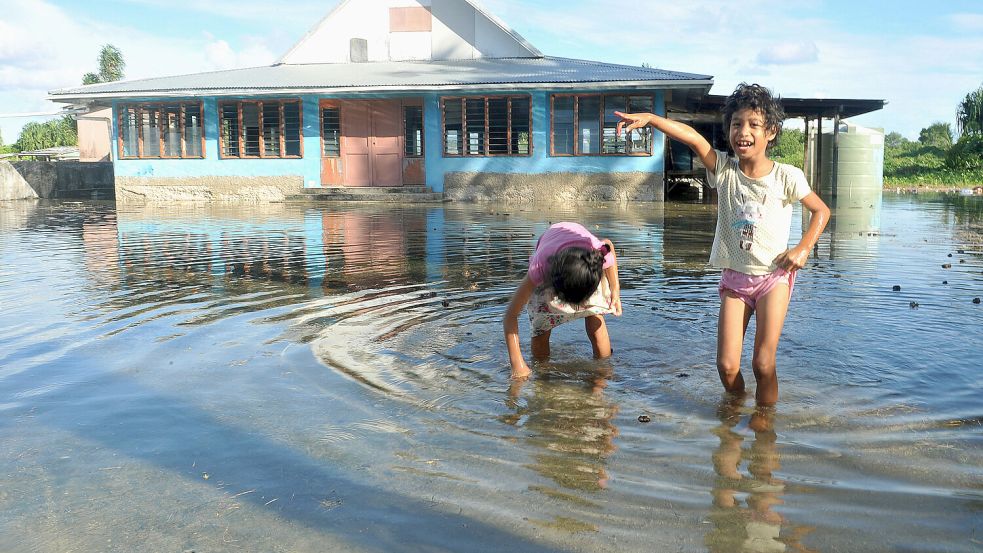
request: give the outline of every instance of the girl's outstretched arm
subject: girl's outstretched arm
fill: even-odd
[[[535,288],[535,284],[530,279],[527,274],[517,288],[508,306],[503,319],[504,335],[512,371],[511,378],[516,379],[525,379],[531,372],[522,355],[518,330],[518,318],[519,314],[528,302]]]
[[[785,251],[776,258],[775,262],[778,267],[791,271],[799,269],[805,266],[810,252],[816,244],[830,217],[830,209],[815,192],[811,192],[801,200],[803,208],[808,210],[811,214],[809,224],[798,245]]]
[[[604,277],[607,279],[611,294],[612,299],[610,307],[611,307],[615,316],[622,316],[622,309],[620,297],[620,284],[618,276],[618,271],[617,258],[613,244],[610,240],[604,238],[603,243],[607,245],[612,255],[613,261],[612,265],[604,270]]]
[[[622,130],[629,131],[651,125],[671,138],[686,144],[701,160],[705,166],[711,171],[715,170],[717,159],[716,152],[705,138],[692,127],[681,122],[671,120],[653,113],[624,113],[615,111],[615,115],[621,118],[616,127],[616,134],[620,134]]]

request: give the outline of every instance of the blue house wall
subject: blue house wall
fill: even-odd
[[[221,159],[219,155],[219,122],[216,97],[196,98],[141,98],[137,101],[114,101],[113,136],[113,156],[116,176],[128,177],[191,178],[206,176],[246,176],[250,177],[300,175],[306,188],[320,188],[321,154],[319,101],[323,99],[363,99],[374,98],[423,97],[424,104],[426,184],[436,192],[444,192],[444,175],[455,172],[514,173],[534,174],[572,172],[581,173],[664,172],[664,141],[661,132],[654,131],[652,156],[550,156],[550,96],[554,93],[620,93],[620,90],[532,91],[532,152],[530,156],[444,157],[440,103],[442,97],[463,95],[446,91],[424,94],[362,94],[325,96],[317,95],[302,95],[303,158],[294,159]],[[118,107],[120,103],[196,101],[203,101],[204,159],[118,159]],[[665,115],[664,92],[658,89],[654,92],[656,112]],[[514,90],[489,90],[474,95],[492,95],[517,94]],[[256,100],[252,97],[222,97],[221,100]],[[261,98],[297,98],[297,95],[269,95]]]

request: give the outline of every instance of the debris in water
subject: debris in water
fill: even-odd
[[[909,303],[911,309],[915,309],[919,307],[919,306],[918,302],[912,301]]]
[[[901,291],[901,286],[899,285],[894,285],[892,288],[893,291]]]
[[[638,421],[642,423],[646,423],[651,422],[651,417],[647,415],[641,415],[638,417]]]

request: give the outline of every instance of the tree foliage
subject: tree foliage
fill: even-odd
[[[902,148],[907,146],[912,143],[901,134],[897,132],[889,132],[885,137],[885,148]]]
[[[798,129],[783,129],[775,146],[770,150],[769,155],[779,161],[802,168],[804,159],[804,144],[805,136],[803,131]]]
[[[956,113],[957,125],[960,135],[964,135],[968,134],[973,135],[983,134],[983,85],[980,88],[967,94],[957,107]]]
[[[105,44],[101,49],[98,58],[99,69],[98,73],[89,72],[84,75],[82,83],[86,85],[90,84],[105,83],[121,80],[124,76],[125,64],[121,50],[110,44]]]
[[[918,140],[918,142],[925,146],[934,147],[946,152],[953,144],[952,131],[949,123],[937,122],[921,130]]]
[[[983,134],[964,134],[959,140],[948,152],[946,156],[946,165],[952,169],[961,170],[983,170]]]
[[[28,151],[60,146],[76,146],[78,142],[76,121],[69,115],[60,118],[42,123],[32,122],[25,124],[15,145],[17,151]]]

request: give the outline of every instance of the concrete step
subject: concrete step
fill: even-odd
[[[434,193],[426,186],[403,186],[399,187],[329,187],[305,189],[301,194],[291,195],[285,198],[286,201],[308,202],[337,201],[381,202],[392,203],[438,203],[446,201],[442,193]]]

